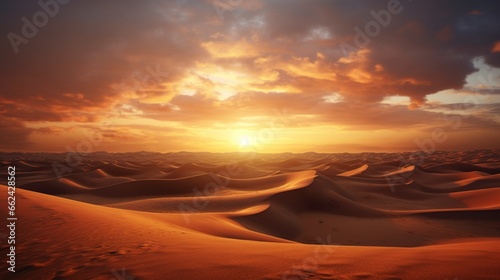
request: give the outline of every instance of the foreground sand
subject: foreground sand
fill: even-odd
[[[2,155],[4,167],[13,163],[17,169],[17,247],[16,274],[7,272],[3,258],[0,274],[1,279],[377,279],[500,279],[500,158],[497,151],[478,151],[465,153],[432,153],[416,164],[408,160],[408,154],[341,154],[331,155],[307,154],[256,155],[176,154],[87,154],[83,162],[58,179],[51,167],[53,162],[65,162],[62,155],[36,155],[16,154]],[[7,188],[4,183],[0,188],[0,201],[7,201]],[[8,247],[2,235],[2,256]],[[7,213],[3,206],[1,212],[4,221]]]

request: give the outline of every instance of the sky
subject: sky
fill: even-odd
[[[219,152],[252,151],[265,153],[286,152],[385,152],[427,150],[464,150],[500,148],[500,3],[495,1],[421,1],[401,0],[351,1],[245,0],[111,1],[42,0],[38,1],[1,1],[0,6],[1,53],[0,78],[0,151],[51,152],[202,151]]]

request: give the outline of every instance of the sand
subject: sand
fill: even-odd
[[[2,170],[7,170],[7,165],[16,165],[16,217],[16,274],[8,272],[5,264],[7,249],[5,230],[0,231],[2,256],[0,279],[344,279],[500,279],[500,151],[474,151],[470,152],[435,152],[416,162],[412,162],[410,153],[388,154],[283,154],[267,155],[245,154],[177,153],[166,154],[148,153],[109,154],[105,153],[85,154],[79,164],[71,166],[71,170],[58,179],[52,168],[53,162],[65,163],[65,154],[0,154]],[[7,200],[6,178],[0,184],[0,202]],[[0,211],[4,222],[8,212],[3,202]]]

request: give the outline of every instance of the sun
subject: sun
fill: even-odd
[[[258,143],[257,139],[255,134],[253,130],[247,129],[237,129],[233,131],[233,133],[232,138],[234,142],[233,142],[236,148],[237,148],[241,151],[242,150],[246,150],[251,147],[252,147]]]
[[[250,137],[246,136],[242,136],[241,138],[240,136],[240,142],[239,140],[240,147],[247,147],[251,145],[251,141]]]

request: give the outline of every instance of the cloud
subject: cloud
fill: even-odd
[[[61,7],[59,12],[15,53],[8,39],[0,41],[0,51],[5,54],[0,69],[0,116],[17,124],[18,129],[5,124],[1,127],[27,146],[29,135],[35,130],[38,137],[66,132],[51,130],[59,124],[69,126],[83,123],[96,126],[108,118],[118,118],[122,122],[139,123],[157,121],[196,129],[224,124],[264,125],[276,110],[289,109],[290,127],[336,126],[354,130],[420,128],[435,124],[443,114],[452,111],[448,106],[437,108],[426,99],[432,94],[448,90],[482,92],[486,90],[493,94],[498,92],[497,79],[486,89],[468,83],[472,73],[488,73],[486,66],[500,67],[500,4],[493,1],[399,1],[400,13],[385,12],[394,0],[365,1],[362,5],[348,1],[246,0],[225,11],[222,20],[211,1],[180,0],[174,1],[91,1],[71,2]],[[22,35],[23,17],[30,19],[40,8],[36,2],[18,2],[1,2],[0,30],[5,34],[12,32]],[[468,121],[471,126],[494,130],[498,121],[493,110],[476,110]],[[141,130],[137,129],[109,132],[109,138],[125,138],[140,141]],[[410,106],[380,104],[390,96],[405,96],[410,98]],[[343,47],[347,44],[353,47],[348,53]]]
[[[157,65],[165,72],[172,73],[169,81],[180,80],[197,61],[221,63],[220,59],[229,58],[244,59],[249,57],[269,59],[258,67],[273,68],[297,80],[308,78],[324,83],[348,98],[377,102],[388,94],[410,96],[415,104],[423,104],[426,95],[445,89],[463,87],[465,76],[474,71],[470,61],[475,57],[484,56],[487,61],[494,61],[498,53],[490,51],[499,38],[491,35],[499,33],[498,5],[483,1],[475,2],[465,1],[415,2],[401,1],[402,13],[392,15],[388,24],[362,49],[357,52],[359,57],[356,63],[337,63],[344,58],[340,48],[341,43],[349,43],[356,34],[354,27],[364,28],[367,23],[375,20],[370,12],[386,9],[388,1],[370,1],[362,5],[354,5],[348,1],[270,1],[250,3],[234,10],[235,16],[226,17],[223,25],[210,25],[210,20],[216,14],[209,3],[186,1],[173,1],[166,3],[151,1],[109,1],[105,5],[93,0],[63,5],[59,14],[26,45],[18,55],[14,55],[7,42],[2,43],[2,51],[7,54],[5,65],[1,69],[2,93],[10,99],[33,103],[42,96],[49,104],[84,109],[110,106],[122,93],[112,90],[111,86],[132,78],[134,73],[146,72],[145,68]],[[27,10],[14,9],[18,18],[29,13],[37,5],[19,4]],[[321,31],[323,41],[307,39]],[[8,27],[16,31],[14,18],[11,14]],[[219,33],[224,39],[214,41],[209,38]],[[421,20],[421,14],[426,14],[426,21]],[[375,73],[376,66],[383,70]],[[162,94],[162,90],[150,94]],[[22,24],[19,20],[18,31]]]
[[[147,78],[152,82],[154,75],[148,72],[148,67],[153,69],[160,68],[162,72],[172,73],[172,77],[181,72],[197,58],[206,52],[196,43],[194,31],[185,29],[162,12],[162,8],[168,10],[168,5],[150,1],[139,3],[134,1],[110,2],[103,4],[97,1],[71,2],[62,8],[59,13],[25,45],[21,46],[20,52],[16,55],[13,51],[8,41],[3,40],[0,49],[6,55],[0,71],[2,85],[1,98],[28,104],[39,103],[41,97],[47,106],[59,106],[74,109],[103,108],[111,105],[123,93],[112,89],[113,85],[132,80],[137,76]],[[29,14],[30,5],[27,10],[15,10],[17,19]],[[14,20],[19,26],[11,30],[2,28],[3,32],[20,32],[22,21]],[[152,84],[144,80],[142,84]],[[10,27],[16,26],[11,23]]]
[[[27,140],[29,135],[33,130],[25,127],[22,123],[14,121],[4,120],[0,120],[0,134],[3,134],[2,140],[0,143],[0,150],[5,151],[15,151],[24,150],[28,148],[34,144]]]

